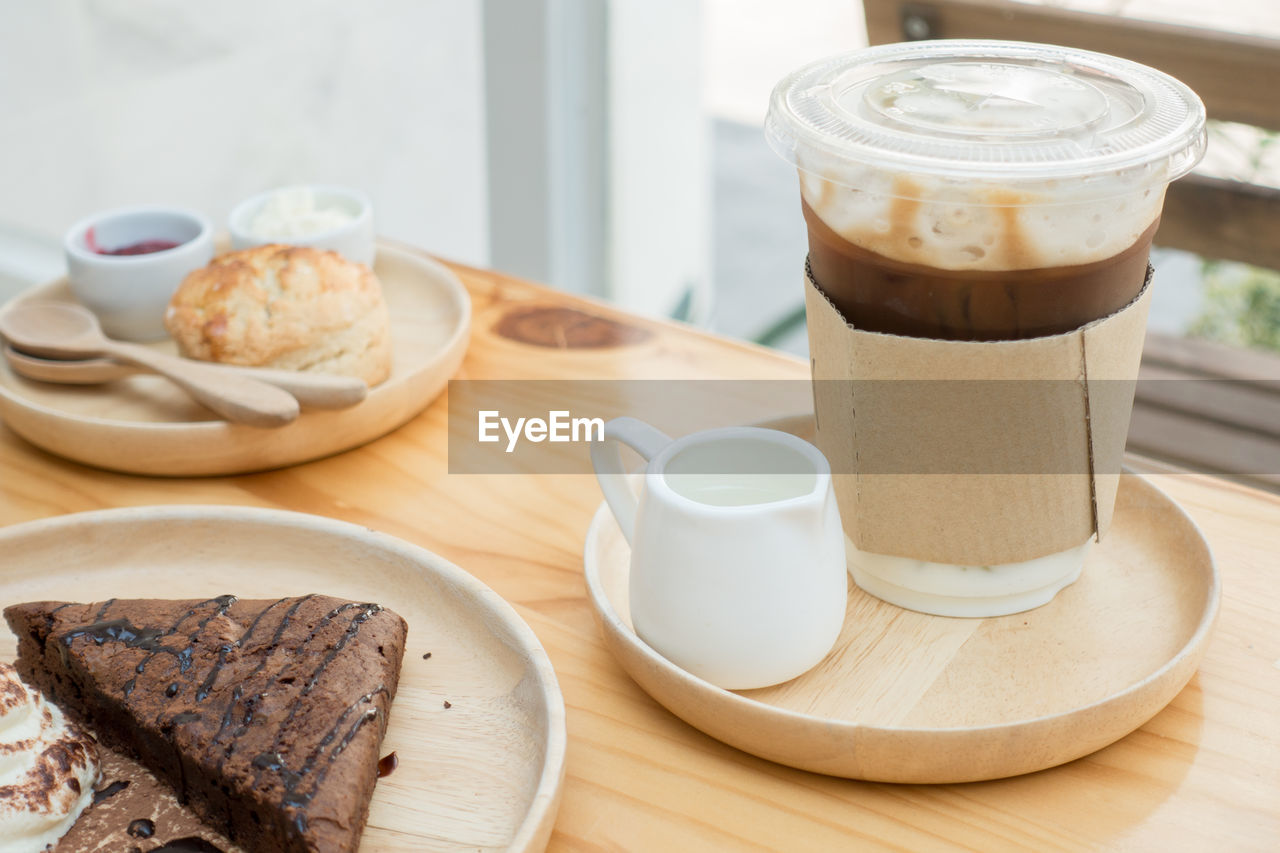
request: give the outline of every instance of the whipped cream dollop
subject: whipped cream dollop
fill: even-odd
[[[42,853],[68,831],[90,802],[99,776],[97,745],[93,738],[65,719],[61,710],[23,683],[12,665],[0,662],[0,853]]]
[[[799,173],[802,198],[818,218],[849,243],[893,260],[944,269],[997,271],[1091,264],[1113,257],[1134,245],[1160,215],[1166,187],[1123,175],[1100,175],[1086,187],[1094,193],[1109,185],[1104,198],[1091,198],[1069,186],[1033,189],[906,174],[895,175],[845,163]]]
[[[255,237],[262,239],[282,239],[307,237],[340,227],[352,221],[355,217],[353,213],[339,206],[320,204],[312,190],[306,187],[296,187],[278,190],[272,193],[250,222],[249,231]]]

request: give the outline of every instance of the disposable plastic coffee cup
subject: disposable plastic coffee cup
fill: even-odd
[[[1092,542],[1103,537],[1112,517],[1150,295],[1147,259],[1168,184],[1194,167],[1205,150],[1204,108],[1191,89],[1157,70],[1102,54],[1048,45],[985,41],[933,41],[881,46],[815,62],[782,79],[773,93],[765,129],[770,145],[797,168],[810,245],[805,283],[815,404],[815,442],[831,463],[854,582],[870,594],[911,609],[949,616],[995,616],[1043,606],[1080,577]],[[921,391],[904,400],[885,389]]]
[[[1094,52],[1031,43],[939,40],[880,46],[814,62],[783,79],[773,91],[766,127],[768,142],[799,171],[803,213],[808,226],[810,272],[815,282],[854,328],[908,336],[961,340],[1010,340],[1062,333],[1116,312],[1132,301],[1142,286],[1167,184],[1190,170],[1204,154],[1206,113],[1198,97],[1178,80],[1146,66]]]

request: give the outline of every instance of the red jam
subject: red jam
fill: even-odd
[[[86,242],[90,250],[99,255],[126,256],[150,254],[174,248],[182,243],[161,239],[144,240],[131,244],[114,248],[104,248],[97,244],[93,229],[89,229],[86,235]]]
[[[174,248],[181,244],[166,240],[145,240],[136,243],[112,249],[98,248],[97,254],[118,256],[150,254]]]

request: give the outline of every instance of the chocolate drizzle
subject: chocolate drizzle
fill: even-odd
[[[377,690],[364,696],[347,708],[313,751],[309,754],[300,771],[296,772],[290,771],[279,753],[260,754],[254,761],[254,766],[260,769],[269,769],[278,774],[285,789],[282,804],[297,811],[292,819],[295,830],[301,835],[307,830],[306,809],[322,784],[330,768],[366,723],[373,721],[379,716],[379,709],[375,707],[366,709],[356,717],[342,737],[330,752],[325,762],[316,769],[316,764],[324,750],[334,739],[347,717],[361,704],[372,702],[374,696],[388,693],[382,685]],[[299,785],[315,770],[314,780],[308,790],[301,790]]]
[[[242,684],[237,684],[233,689],[230,699],[224,708],[220,725],[212,740],[213,745],[219,743],[230,726],[236,708],[243,696]],[[307,595],[296,600],[285,612],[268,645],[268,651],[277,647],[291,619],[302,605],[315,596]],[[219,659],[195,698],[197,702],[204,701],[215,682],[221,666],[225,664],[225,658],[220,649]],[[260,613],[237,641],[236,646],[242,646],[254,631],[265,614],[288,599],[280,599],[270,605]],[[264,656],[250,673],[241,682],[249,682],[263,671],[269,659],[269,654]],[[251,707],[261,700],[264,691],[250,697],[244,717],[251,721]],[[234,740],[227,746],[218,766],[234,752],[236,744]],[[243,720],[241,728],[247,727],[248,722]]]
[[[158,654],[168,654],[176,659],[180,673],[186,673],[191,665],[196,640],[201,632],[213,618],[225,615],[228,609],[238,599],[231,595],[225,595],[199,603],[185,613],[180,619],[167,629],[134,626],[126,619],[107,620],[104,616],[116,599],[107,600],[99,609],[91,625],[65,633],[61,640],[68,649],[77,638],[86,637],[98,645],[110,642],[119,642],[131,648],[139,648],[149,652],[135,667],[135,676],[126,681],[122,688],[124,696],[129,696],[135,688],[138,675],[142,674],[151,660]],[[164,645],[161,641],[177,633],[182,623],[197,613],[199,609],[210,604],[216,605],[214,610],[202,619],[190,635],[186,646],[179,648]]]
[[[372,703],[376,696],[390,694],[384,685],[379,685],[375,690],[361,697],[344,711],[296,771],[291,769],[279,750],[282,736],[295,716],[302,703],[294,701],[289,713],[278,729],[270,750],[255,757],[252,764],[259,772],[267,770],[278,775],[285,790],[282,804],[296,810],[293,820],[294,828],[300,835],[306,831],[307,824],[305,811],[326,777],[329,769],[366,723],[376,720],[380,713],[377,707],[367,708],[356,717],[342,737],[330,751],[324,763],[317,766],[326,748],[332,744],[351,715],[360,705]],[[304,697],[316,686],[325,670],[341,651],[359,632],[363,624],[373,615],[383,609],[380,605],[346,603],[327,613],[308,637],[304,647],[315,639],[321,629],[345,611],[358,608],[343,634],[310,675],[300,694]],[[300,785],[314,772],[312,784],[305,790]]]
[[[358,634],[360,627],[372,614],[382,610],[380,605],[347,603],[329,612],[315,625],[299,649],[306,649],[317,637],[321,630],[343,612],[354,607],[362,607],[361,611],[353,618],[344,635],[313,672],[301,695],[305,696],[315,686],[324,670],[351,638]],[[296,701],[280,726],[272,742],[271,752],[280,747],[280,738],[294,718],[300,706]],[[245,728],[252,719],[252,709],[267,694],[265,689],[245,700],[245,713],[241,728]],[[298,655],[282,668],[273,679],[274,683],[292,683],[293,678],[286,675],[303,656]],[[298,601],[287,613],[271,642],[272,648],[277,644],[291,617],[302,602]],[[244,681],[249,681],[263,670],[269,658],[264,657]],[[215,743],[221,737],[230,718],[224,716],[224,727],[214,739]],[[240,697],[235,696],[228,712]],[[231,753],[233,746],[228,748],[227,755]]]
[[[141,818],[131,821],[126,831],[131,836],[144,839],[152,837],[155,833],[155,824],[150,818]]]
[[[212,690],[232,648],[241,648],[252,635],[260,622],[268,613],[287,599],[279,599],[261,611],[245,631],[232,646],[223,645],[219,650],[218,660],[212,668],[205,680],[198,689],[195,696],[197,702],[203,701]],[[272,647],[278,642],[288,624],[289,619],[303,603],[314,596],[308,595],[297,600],[293,606],[289,609],[272,639]],[[265,660],[255,669],[253,674],[260,672]]]
[[[112,783],[99,790],[95,791],[93,797],[93,804],[97,805],[115,795],[126,789],[131,783],[127,780],[121,780]]]
[[[363,604],[361,610],[352,620],[345,633],[328,653],[314,672],[300,695],[305,696],[314,688],[321,675],[334,658],[339,654],[349,641],[359,633],[361,625],[372,615],[382,610],[382,606],[375,604]],[[327,615],[324,621],[328,622],[340,612],[355,606],[351,604],[344,604]],[[294,710],[299,706],[295,705]]]

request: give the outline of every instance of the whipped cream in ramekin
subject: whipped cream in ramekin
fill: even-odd
[[[70,828],[91,801],[99,775],[97,745],[93,738],[65,719],[62,711],[23,683],[12,665],[0,662],[0,853],[40,853],[58,841]]]
[[[356,216],[350,211],[334,205],[324,206],[309,187],[290,187],[273,192],[249,223],[249,232],[256,238],[287,240],[291,238],[307,237],[342,227],[353,221]]]

